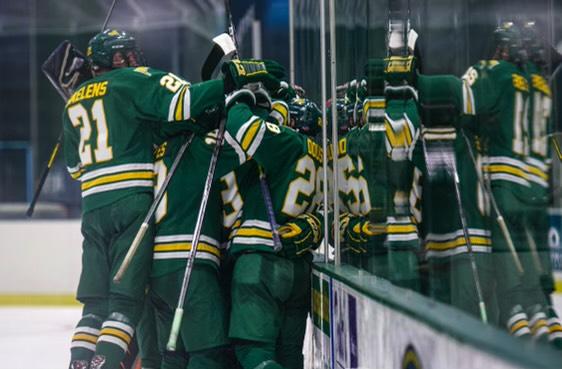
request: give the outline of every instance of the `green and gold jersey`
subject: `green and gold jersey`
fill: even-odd
[[[80,86],[67,102],[63,116],[64,144],[64,154],[68,170],[72,177],[82,182],[83,213],[107,205],[125,196],[139,192],[153,192],[153,172],[152,145],[156,134],[160,133],[160,129],[182,131],[189,130],[200,131],[195,119],[208,108],[224,101],[222,80],[191,85],[175,75],[146,67],[133,68],[115,69],[92,79]]]
[[[154,244],[152,275],[158,276],[176,271],[185,268],[186,259],[191,251],[193,236],[213,150],[216,144],[217,131],[213,131],[205,136],[195,135],[171,179],[155,215],[156,228]],[[215,180],[211,188],[196,257],[199,260],[216,266],[220,265],[220,247],[223,222],[219,187]],[[185,138],[181,137],[175,137],[162,144],[155,152],[155,171],[157,176],[156,191],[161,187]],[[240,158],[228,144],[224,143],[218,160],[214,178],[219,178],[243,163]]]
[[[530,80],[529,117],[528,133],[530,144],[528,155],[525,159],[527,166],[527,172],[528,178],[531,188],[531,195],[526,199],[531,203],[546,206],[549,201],[549,173],[551,161],[551,155],[548,134],[551,132],[550,121],[552,110],[552,94],[548,82],[542,75],[538,67],[531,63],[527,63],[527,70],[530,76]]]
[[[226,181],[223,176],[223,203],[232,208],[234,204],[241,204],[238,215],[229,214],[236,224],[230,235],[230,252],[236,253],[251,249],[273,252],[273,243],[269,221],[260,189],[258,177],[259,173],[258,164],[262,169],[266,176],[270,191],[277,223],[282,224],[303,213],[313,211],[320,202],[322,149],[309,138],[287,127],[280,126],[266,121],[254,114],[248,106],[240,103],[231,108],[228,113],[226,140],[231,144],[242,159],[252,158],[256,165],[246,167],[242,172],[242,167]]]
[[[467,70],[463,78],[473,90],[474,99],[476,131],[480,137],[484,156],[484,168],[492,183],[493,188],[500,186],[510,190],[521,199],[527,197],[530,186],[527,165],[525,160],[529,152],[528,102],[530,88],[527,78],[523,71],[514,64],[504,61],[490,60],[492,61],[482,61]]]
[[[420,236],[424,240],[426,258],[443,258],[468,253],[468,248],[461,221],[459,204],[456,195],[454,182],[455,168],[458,175],[461,200],[467,223],[468,232],[473,252],[486,253],[491,252],[491,234],[489,224],[489,205],[484,192],[479,183],[475,166],[468,151],[467,143],[455,127],[461,115],[473,115],[473,100],[471,88],[455,76],[442,76],[419,76],[419,87],[423,128],[420,139],[416,143],[411,159],[415,166],[414,175],[414,185],[411,192],[410,201]],[[472,151],[476,152],[473,141],[470,141]]]

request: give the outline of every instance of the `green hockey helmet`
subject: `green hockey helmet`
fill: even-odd
[[[522,64],[526,62],[527,58],[527,53],[523,44],[521,30],[512,22],[505,22],[494,31],[494,45],[496,49],[501,48],[507,51],[508,54],[506,60],[516,64]]]
[[[137,47],[135,38],[123,31],[112,29],[108,29],[96,35],[88,42],[87,55],[90,59],[94,68],[106,68],[108,69],[124,67],[135,67],[145,65],[143,55]],[[118,66],[113,56],[118,52],[122,53],[122,59]]]
[[[290,117],[290,126],[299,132],[308,136],[315,137],[319,132],[322,125],[322,119],[320,110],[314,102],[308,99],[297,97],[290,101],[289,105]]]

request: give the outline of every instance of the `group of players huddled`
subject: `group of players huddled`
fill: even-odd
[[[311,300],[310,281],[312,253],[323,241],[323,205],[323,151],[318,138],[323,123],[318,105],[305,97],[303,89],[287,84],[284,67],[270,60],[235,60],[223,63],[221,78],[192,85],[176,75],[147,67],[133,37],[119,30],[106,30],[90,40],[87,51],[94,77],[77,88],[64,110],[64,154],[71,177],[81,181],[83,250],[82,271],[76,298],[85,305],[71,342],[71,369],[119,369],[135,336],[140,348],[143,368],[242,368],[246,369],[303,368],[302,348]],[[419,74],[414,30],[390,32],[387,58],[369,60],[363,79],[346,84],[347,90],[328,109],[336,109],[340,135],[336,156],[340,180],[337,187],[342,212],[337,222],[330,221],[329,228],[340,227],[343,261],[454,306],[507,329],[515,336],[530,336],[562,348],[562,328],[549,299],[554,288],[546,238],[550,155],[548,140],[551,94],[545,75],[546,57],[534,25],[505,23],[494,34],[496,49],[492,59],[473,65],[463,77]],[[227,126],[207,205],[175,351],[166,350],[208,172],[221,121]],[[147,232],[120,283],[112,281],[179,151],[187,141],[187,149],[179,162]]]
[[[550,116],[553,107],[547,72],[552,69],[549,49],[541,40],[534,22],[517,23],[505,22],[493,33],[494,51],[490,58],[471,66],[461,78],[451,75],[425,75],[418,72],[419,54],[414,45],[418,35],[412,30],[389,36],[389,58],[369,61],[361,82],[350,81],[338,107],[341,139],[338,146],[339,198],[344,211],[339,222],[343,241],[342,256],[344,261],[383,277],[398,285],[415,290],[465,311],[516,336],[531,337],[538,342],[548,342],[558,349],[562,349],[562,326],[552,306],[551,296],[554,286],[548,242],[548,209],[551,199],[549,175],[552,154]]]

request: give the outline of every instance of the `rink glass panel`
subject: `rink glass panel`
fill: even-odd
[[[450,74],[461,77],[470,66],[483,59],[489,59],[493,51],[492,32],[502,22],[512,20],[521,21],[534,20],[542,37],[562,53],[562,4],[551,0],[545,0],[531,3],[524,1],[512,1],[508,3],[501,1],[425,0],[411,1],[410,18],[413,28],[418,32],[423,74]],[[370,58],[380,58],[388,55],[385,47],[388,1],[336,0],[336,81],[340,98],[345,92],[344,85],[353,80],[361,80],[365,75],[364,66]],[[509,231],[524,267],[528,270],[548,270],[551,263],[555,278],[555,283],[560,289],[561,257],[561,167],[557,151],[551,144],[552,167],[549,174],[549,201],[535,210],[536,217],[524,212],[516,216],[516,223],[528,225],[520,228],[512,225]],[[308,96],[321,106],[320,82],[323,77],[327,79],[328,99],[330,98],[329,51],[326,57],[328,75],[320,76],[320,1],[295,0],[295,26],[296,84],[303,86]],[[474,277],[468,254],[452,267],[464,273],[450,273],[451,264],[429,266],[425,243],[422,239],[417,255],[418,291],[433,298],[440,293],[429,287],[429,278],[440,278],[444,288],[451,290],[466,278],[465,288],[474,289]],[[342,263],[352,265],[367,272],[389,277],[384,251],[379,256],[355,254],[342,242]],[[477,269],[486,295],[488,286],[495,283],[494,270],[498,263],[515,263],[513,254],[509,250],[495,254],[481,266],[481,254],[476,254]],[[547,70],[546,75],[550,80],[553,97],[552,101],[551,132],[559,132],[562,127],[562,73]],[[461,293],[455,293],[447,297],[452,305],[463,305]],[[461,159],[457,169],[462,175],[472,163]],[[498,232],[494,212],[489,208],[491,218],[488,227]],[[365,156],[373,155],[377,147],[363,146]],[[463,234],[459,234],[450,240],[452,244],[462,242]],[[386,170],[376,166],[363,168],[364,172]],[[331,183],[330,188],[344,189],[345,183]],[[329,33],[328,4],[326,0],[326,29]],[[545,222],[539,226],[531,223],[540,218]],[[482,239],[475,235],[474,245],[478,246]],[[492,321],[497,313],[489,306]],[[479,189],[475,197],[482,196],[483,189]],[[503,207],[516,204],[507,200]],[[340,175],[340,182],[345,181],[345,175]],[[329,133],[329,140],[336,139]],[[555,136],[559,143],[562,137]],[[325,35],[329,46],[329,35]],[[342,204],[342,212],[347,210]],[[533,234],[533,227],[538,234]]]

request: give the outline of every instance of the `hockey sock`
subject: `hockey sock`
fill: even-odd
[[[97,343],[95,354],[90,363],[90,369],[119,369],[121,362],[125,356],[128,346],[131,342],[134,333],[134,329],[127,317],[120,313],[115,312],[110,314],[103,324]]]
[[[283,367],[275,361],[275,345],[273,344],[250,341],[238,341],[235,345],[235,350],[236,356],[243,369],[283,369]]]
[[[556,349],[562,350],[562,324],[559,318],[556,313],[552,307],[548,307],[548,313],[547,311],[548,319],[548,327],[549,331],[548,335],[549,341]]]
[[[227,356],[225,349],[221,347],[222,348],[215,348],[206,350],[202,350],[189,353],[189,363],[186,369],[228,369],[228,365]]]
[[[522,305],[517,305],[510,310],[510,316],[506,324],[508,330],[510,334],[517,337],[521,337],[530,336],[531,332],[529,326],[529,322],[528,317],[521,306]]]
[[[98,338],[103,320],[103,318],[95,314],[84,314],[75,329],[71,345],[71,358],[70,369],[87,369],[90,361],[95,352]]]
[[[529,318],[529,326],[532,335],[534,339],[547,342],[549,331],[547,320],[547,316],[543,309],[541,305],[537,304],[532,306],[527,309],[527,314]]]

